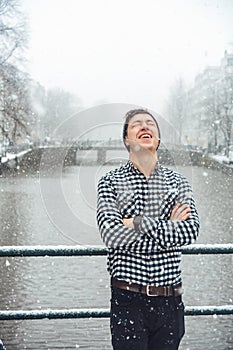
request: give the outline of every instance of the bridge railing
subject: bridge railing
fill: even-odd
[[[71,246],[57,245],[55,246],[6,246],[0,247],[0,257],[49,257],[62,256],[66,257],[73,256],[103,256],[107,254],[107,249],[99,246]],[[109,310],[105,309],[91,308],[93,309],[71,309],[53,310],[49,309],[37,310],[0,310],[0,320],[12,320],[35,319],[45,319],[82,318],[105,318],[110,316]],[[233,244],[196,244],[181,248],[184,255],[185,254],[233,254]],[[223,305],[219,306],[186,306],[185,311],[185,315],[189,316],[212,315],[233,315],[233,305]]]

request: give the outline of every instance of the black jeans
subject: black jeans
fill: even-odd
[[[184,307],[181,296],[175,297],[150,297],[146,295],[112,287],[111,310],[111,324],[112,344],[114,350],[177,350],[185,331],[184,326]]]

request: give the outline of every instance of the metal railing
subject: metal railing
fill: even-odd
[[[65,256],[63,257],[74,256],[103,256],[107,254],[107,249],[99,246],[63,246],[8,246],[0,247],[0,257],[58,257]],[[109,310],[105,309],[95,309],[71,309],[53,310],[49,309],[39,310],[24,310],[0,311],[0,320],[12,320],[35,319],[45,319],[43,318],[51,319],[74,318],[105,318],[110,316]],[[181,249],[183,254],[233,254],[233,244],[194,244]],[[185,315],[189,316],[212,315],[233,315],[233,305],[223,305],[219,306],[185,306]]]

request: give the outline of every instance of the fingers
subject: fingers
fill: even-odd
[[[123,221],[123,225],[129,228],[134,228],[133,222],[133,218],[123,218],[122,221]]]
[[[178,202],[177,202],[172,211],[171,215],[170,220],[179,220],[183,221],[190,217],[190,213],[191,211],[190,207],[186,204],[182,204]]]

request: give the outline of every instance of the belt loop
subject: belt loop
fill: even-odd
[[[139,291],[139,293],[142,293],[143,286],[141,285],[139,285],[139,289],[138,287]]]
[[[164,291],[165,297],[168,297],[170,293],[169,292],[169,286],[164,286]],[[173,287],[172,290],[173,292]]]

